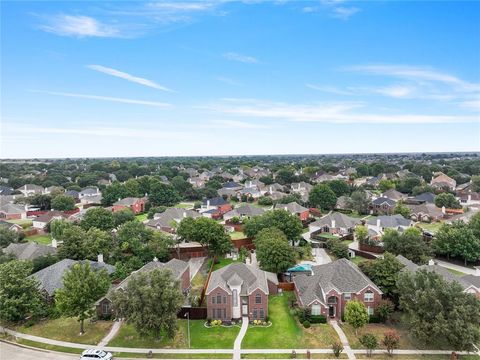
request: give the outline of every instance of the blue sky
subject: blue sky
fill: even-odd
[[[306,2],[295,1],[113,2],[1,2],[1,134],[0,157],[68,157],[333,153],[445,151],[480,151],[480,2],[395,2],[385,1],[365,2],[326,0]]]

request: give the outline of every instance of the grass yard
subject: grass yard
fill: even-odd
[[[246,236],[243,232],[239,231],[235,231],[230,233],[229,234],[232,240],[235,240],[242,239],[246,238]]]
[[[368,259],[364,257],[357,255],[353,258],[350,258],[348,259],[357,265],[362,262],[367,261],[371,261],[371,259]]]
[[[174,206],[175,208],[192,209],[194,205],[193,203],[179,203]]]
[[[130,347],[149,348],[188,348],[187,325],[187,320],[178,320],[178,330],[174,339],[163,338],[156,340],[149,336],[140,336],[132,325],[127,324],[123,324],[117,335],[109,342],[108,346]],[[234,341],[241,327],[229,327],[231,328],[222,327],[206,328],[204,325],[205,321],[201,320],[190,320],[191,348],[220,349],[232,349]]]
[[[27,237],[24,239],[30,242],[35,242],[39,244],[46,245],[50,245],[51,243],[51,235],[49,234],[38,234],[40,235],[35,235]]]
[[[135,219],[138,221],[142,222],[146,220],[148,215],[149,214],[139,214],[135,216]]]
[[[26,219],[10,219],[6,221],[13,224],[16,224],[22,226],[24,229],[32,226],[33,223],[32,220]]]
[[[454,269],[446,268],[444,268],[453,274],[455,275],[462,276],[466,275],[465,273]]]
[[[85,344],[89,344],[96,345],[109,331],[113,324],[111,321],[98,321],[91,324],[87,319],[84,324],[85,333],[81,336],[79,335],[80,325],[76,318],[68,318],[62,317],[57,319],[42,321],[32,326],[28,327],[22,326],[17,329],[17,331],[28,334],[57,340]]]
[[[332,327],[326,324],[314,324],[308,329],[304,329],[289,312],[289,303],[294,297],[293,292],[286,292],[282,295],[278,295],[269,297],[269,319],[273,324],[269,327],[265,328],[259,327],[250,327],[247,332],[242,344],[242,348],[329,348],[334,341],[339,340]]]
[[[213,270],[214,271],[222,268],[226,266],[236,262],[241,262],[238,260],[234,260],[230,258],[222,258],[224,259],[219,259],[219,262],[214,265]],[[208,269],[210,269],[212,259],[209,259],[208,264]]]
[[[439,222],[427,223],[418,222],[417,225],[419,227],[430,232],[434,233],[438,232],[438,231],[443,224],[444,223]]]

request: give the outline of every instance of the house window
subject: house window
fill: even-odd
[[[337,302],[337,298],[334,296],[330,296],[328,299],[328,303],[331,304],[336,304]]]
[[[215,304],[215,296],[212,296],[212,304]]]
[[[364,295],[364,301],[367,302],[373,302],[374,300],[374,296],[373,292],[369,290],[370,291],[365,292]]]
[[[226,296],[223,296],[223,304],[226,304]]]
[[[368,315],[372,316],[373,314],[374,316],[374,308],[370,307],[369,305],[367,308]]]
[[[106,315],[110,313],[110,304],[108,303],[103,303],[102,306],[102,312],[105,316]]]
[[[344,299],[346,300],[350,300],[351,298],[351,293],[344,293]]]
[[[221,296],[222,295],[217,295],[217,299],[216,300],[217,304],[221,304],[221,299],[222,301]]]
[[[256,304],[260,304],[262,303],[261,294],[257,294],[255,297],[255,302]]]
[[[226,319],[226,310],[224,307],[223,312],[223,319]]]
[[[312,305],[311,310],[311,315],[319,315],[321,314],[321,310],[320,305],[316,304],[314,305]]]
[[[259,312],[259,316],[262,320],[263,319],[265,318],[264,314],[264,310],[262,309],[260,309]]]
[[[236,307],[238,306],[237,291],[235,288],[232,293],[233,301],[233,306]]]
[[[254,309],[253,312],[253,318],[256,319],[257,319],[257,309]]]

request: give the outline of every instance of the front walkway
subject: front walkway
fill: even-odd
[[[341,328],[335,320],[330,321],[331,326],[332,325],[334,329],[337,333],[344,348],[345,353],[347,354],[349,360],[355,360],[356,358],[354,353],[350,347],[348,340],[345,334]]]
[[[240,360],[241,358],[241,344],[244,337],[248,329],[249,324],[249,320],[247,316],[243,316],[242,321],[242,326],[234,342],[233,355],[233,360]]]
[[[123,320],[118,320],[114,322],[114,324],[107,335],[99,342],[98,346],[100,346],[102,347],[107,345],[115,336],[118,332],[123,322]]]

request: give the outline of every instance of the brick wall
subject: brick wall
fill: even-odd
[[[267,315],[268,317],[268,296],[262,291],[260,289],[256,289],[253,293],[249,295],[248,300],[249,320],[261,319],[260,318],[260,310],[263,309],[265,318]],[[261,304],[257,304],[256,301],[257,294],[259,294],[261,299]],[[254,310],[257,310],[257,318],[254,317]]]
[[[206,296],[207,310],[207,317],[210,319],[231,320],[232,316],[232,300],[230,295],[224,290],[218,287],[215,289]],[[214,313],[214,309],[221,309],[221,313],[222,317],[218,317],[218,310]],[[217,297],[219,294],[221,297],[221,302],[219,305],[217,302]],[[225,309],[226,316],[223,318],[223,309]],[[215,303],[212,302],[212,298],[215,298]]]

